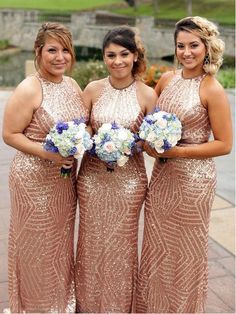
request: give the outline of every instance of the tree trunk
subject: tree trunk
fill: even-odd
[[[159,11],[158,0],[153,0],[152,3],[153,1],[153,7],[155,16]]]
[[[187,14],[188,16],[192,16],[192,0],[186,0],[187,4]]]

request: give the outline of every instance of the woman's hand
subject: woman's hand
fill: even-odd
[[[52,163],[65,168],[68,169],[72,167],[73,166],[74,158],[73,156],[68,157],[64,157],[59,154],[60,153],[56,153],[45,151],[44,150],[43,159],[51,161]]]
[[[184,147],[182,147],[176,146],[162,153],[158,153],[155,149],[156,148],[153,148],[145,141],[143,145],[143,148],[146,153],[150,156],[154,158],[170,158],[185,157],[181,154],[184,152]]]

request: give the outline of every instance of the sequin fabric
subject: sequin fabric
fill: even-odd
[[[138,279],[137,306],[137,312],[142,313],[203,313],[206,299],[208,276],[207,263],[208,235],[210,212],[215,193],[216,179],[215,165],[212,159],[195,159],[176,158],[169,159],[165,164],[156,159],[145,204],[144,235],[140,269]],[[180,145],[197,145],[208,141],[210,133],[210,126],[207,111],[200,102],[199,89],[203,76],[192,79],[184,79],[178,71],[169,84],[163,91],[159,99],[159,107],[166,111],[175,113],[181,121],[183,126],[183,131]]]
[[[121,313],[130,313],[135,308],[134,298],[137,273],[137,243],[139,214],[146,194],[147,178],[142,153],[137,153],[122,167],[116,167],[113,172],[108,172],[105,163],[97,158],[86,155],[82,161],[78,179],[78,193],[80,213],[79,234],[76,264],[76,288],[77,312],[108,313],[112,312]],[[123,90],[114,89],[106,78],[102,93],[94,107],[91,114],[91,122],[95,132],[103,123],[115,121],[121,125],[136,131],[144,118],[136,96],[136,83]]]
[[[76,162],[73,168],[71,176],[68,180],[60,177],[60,167],[55,165],[48,161],[21,152],[17,152],[11,164],[9,183],[10,187],[11,207],[9,238],[9,297],[10,309],[12,313],[66,313],[75,311],[74,266],[73,246],[74,236],[74,224],[77,199],[76,184]],[[41,105],[34,114],[29,125],[25,130],[25,135],[31,140],[39,143],[43,143],[47,134],[52,126],[59,121],[68,121],[75,118],[86,117],[87,113],[83,107],[82,102],[69,77],[64,77],[62,82],[58,84],[49,82],[36,75],[42,84],[43,100]]]

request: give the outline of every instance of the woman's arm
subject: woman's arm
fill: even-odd
[[[193,158],[199,159],[219,156],[229,154],[232,148],[232,125],[230,109],[229,103],[227,97],[223,88],[213,77],[207,77],[203,82],[200,90],[200,94],[203,104],[207,109],[213,135],[213,140],[199,145],[182,147],[177,146],[167,151],[162,154],[157,154],[154,149],[146,148],[148,153],[153,157],[157,157],[172,158],[176,157]]]
[[[3,139],[5,143],[24,153],[30,154],[45,159],[51,160],[58,164],[63,164],[69,159],[63,157],[57,153],[53,153],[45,151],[40,143],[34,142],[27,138],[23,133],[30,123],[32,119],[34,113],[40,105],[42,100],[41,88],[40,84],[37,79],[33,77],[29,77],[20,83],[6,104],[3,121]]]

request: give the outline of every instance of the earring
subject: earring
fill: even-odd
[[[210,62],[209,55],[207,54],[204,59],[204,65],[206,65],[210,64]]]

